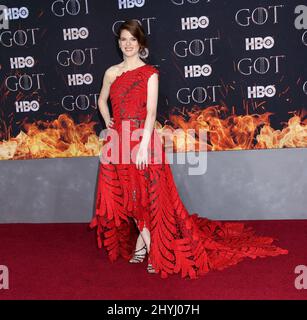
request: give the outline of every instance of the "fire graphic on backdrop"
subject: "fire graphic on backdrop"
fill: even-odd
[[[224,1],[171,1],[174,13],[171,20],[167,10],[153,10],[160,14],[152,18],[150,7],[140,19],[149,36],[153,35],[152,50],[157,56],[156,62],[163,60],[168,51],[173,58],[174,84],[168,79],[165,94],[170,102],[163,105],[164,115],[159,115],[155,127],[165,145],[167,151],[184,152],[201,150],[216,151],[307,147],[307,112],[305,102],[307,94],[307,82],[304,61],[307,35],[304,8],[298,1],[275,5],[259,5],[259,1],[251,1],[246,8],[246,1],[240,0],[234,5],[229,1],[228,8]],[[97,103],[92,101],[80,107],[65,108],[61,102],[62,95],[75,97],[83,94],[85,100],[98,94],[98,82],[101,77],[100,71],[106,68],[104,62],[113,60],[115,52],[104,50],[106,42],[111,41],[122,18],[116,7],[106,10],[103,1],[75,1],[62,0],[34,4],[24,1],[23,6],[8,8],[10,20],[6,30],[0,32],[1,59],[0,104],[0,160],[68,157],[99,156],[103,143],[99,138],[99,132],[103,127],[97,116]],[[221,87],[220,96],[216,99],[208,94],[208,100],[193,100],[195,107],[174,97],[178,89],[198,87],[202,91],[207,85],[207,79],[211,87]],[[203,78],[204,83],[199,84],[195,73],[187,72],[189,76],[183,76],[182,67],[191,68],[188,63],[190,57],[194,61],[193,67],[205,64],[210,73]],[[250,97],[249,88],[274,87],[277,95],[264,97],[255,94]],[[162,31],[162,40],[175,39],[174,44],[170,40],[167,46],[160,46],[160,36],[155,44],[155,37],[166,23],[170,26],[167,38]],[[16,110],[16,103],[34,103],[31,110]],[[194,7],[195,17],[185,17],[185,6]],[[198,12],[210,12],[211,16],[198,16]],[[109,16],[116,16],[116,20],[107,23]],[[227,75],[227,80],[219,79],[221,74]],[[248,69],[242,70],[243,63],[248,63]],[[132,8],[120,7],[121,12]],[[156,2],[149,4],[160,9]],[[222,20],[219,12],[225,12]],[[197,135],[200,131],[208,133]],[[95,11],[91,6],[95,3]]]
[[[197,134],[201,128],[207,132],[206,141],[202,141],[206,146],[208,151],[258,149],[302,147],[307,147],[307,124],[306,113],[302,112],[292,114],[281,130],[275,130],[270,123],[271,112],[266,112],[262,114],[240,115],[230,114],[226,106],[210,106],[203,110],[195,108],[180,115],[170,114],[166,125],[156,121],[155,128],[161,136],[167,137],[166,141],[171,141],[173,148],[173,152],[187,152],[193,150],[198,151],[199,142]],[[31,159],[65,157],[98,156],[104,142],[97,136],[94,126],[101,124],[89,119],[77,125],[68,114],[61,114],[58,118],[52,121],[44,121],[40,120],[35,123],[25,123],[17,136],[0,142],[0,160],[13,159]],[[171,133],[180,128],[181,135],[176,134],[174,140]],[[194,129],[196,136],[191,136],[187,130]],[[2,129],[6,123],[1,124]]]

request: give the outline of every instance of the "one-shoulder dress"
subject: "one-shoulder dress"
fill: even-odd
[[[120,257],[129,260],[133,256],[137,237],[140,231],[145,226],[149,229],[151,240],[149,258],[154,269],[163,278],[173,274],[179,274],[184,278],[194,279],[207,273],[211,270],[220,270],[236,264],[247,257],[251,258],[271,256],[275,256],[289,252],[273,244],[273,238],[265,236],[257,236],[252,228],[241,222],[225,222],[208,219],[195,213],[189,214],[179,195],[164,149],[160,147],[156,129],[152,131],[149,153],[151,161],[146,169],[137,169],[135,163],[117,162],[99,162],[98,179],[95,201],[95,214],[90,224],[91,228],[96,228],[98,247],[106,249],[111,262]],[[159,74],[159,70],[151,65],[145,64],[135,69],[124,72],[115,79],[110,88],[110,93],[114,122],[113,128],[119,136],[119,144],[130,145],[130,151],[136,148],[141,140],[132,141],[126,138],[131,137],[133,130],[144,128],[147,111],[147,89],[148,79],[155,73]],[[123,160],[123,152],[119,151],[119,158]],[[162,152],[154,152],[156,148]]]

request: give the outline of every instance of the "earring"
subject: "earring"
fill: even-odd
[[[141,48],[143,49],[139,50],[139,57],[143,59],[146,59],[147,58],[149,54],[149,50],[146,48]]]

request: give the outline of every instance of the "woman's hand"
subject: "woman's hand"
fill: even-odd
[[[112,128],[112,127],[114,124],[113,118],[109,118],[111,119],[106,123],[106,127],[109,129]]]
[[[140,144],[136,157],[136,165],[137,169],[145,169],[145,167],[148,167],[148,147],[144,145]]]

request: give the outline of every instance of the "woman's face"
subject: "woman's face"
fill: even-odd
[[[119,45],[124,55],[129,56],[129,57],[134,55],[137,54],[138,54],[139,48],[140,47],[138,41],[129,31],[124,29],[121,33],[119,41]]]

